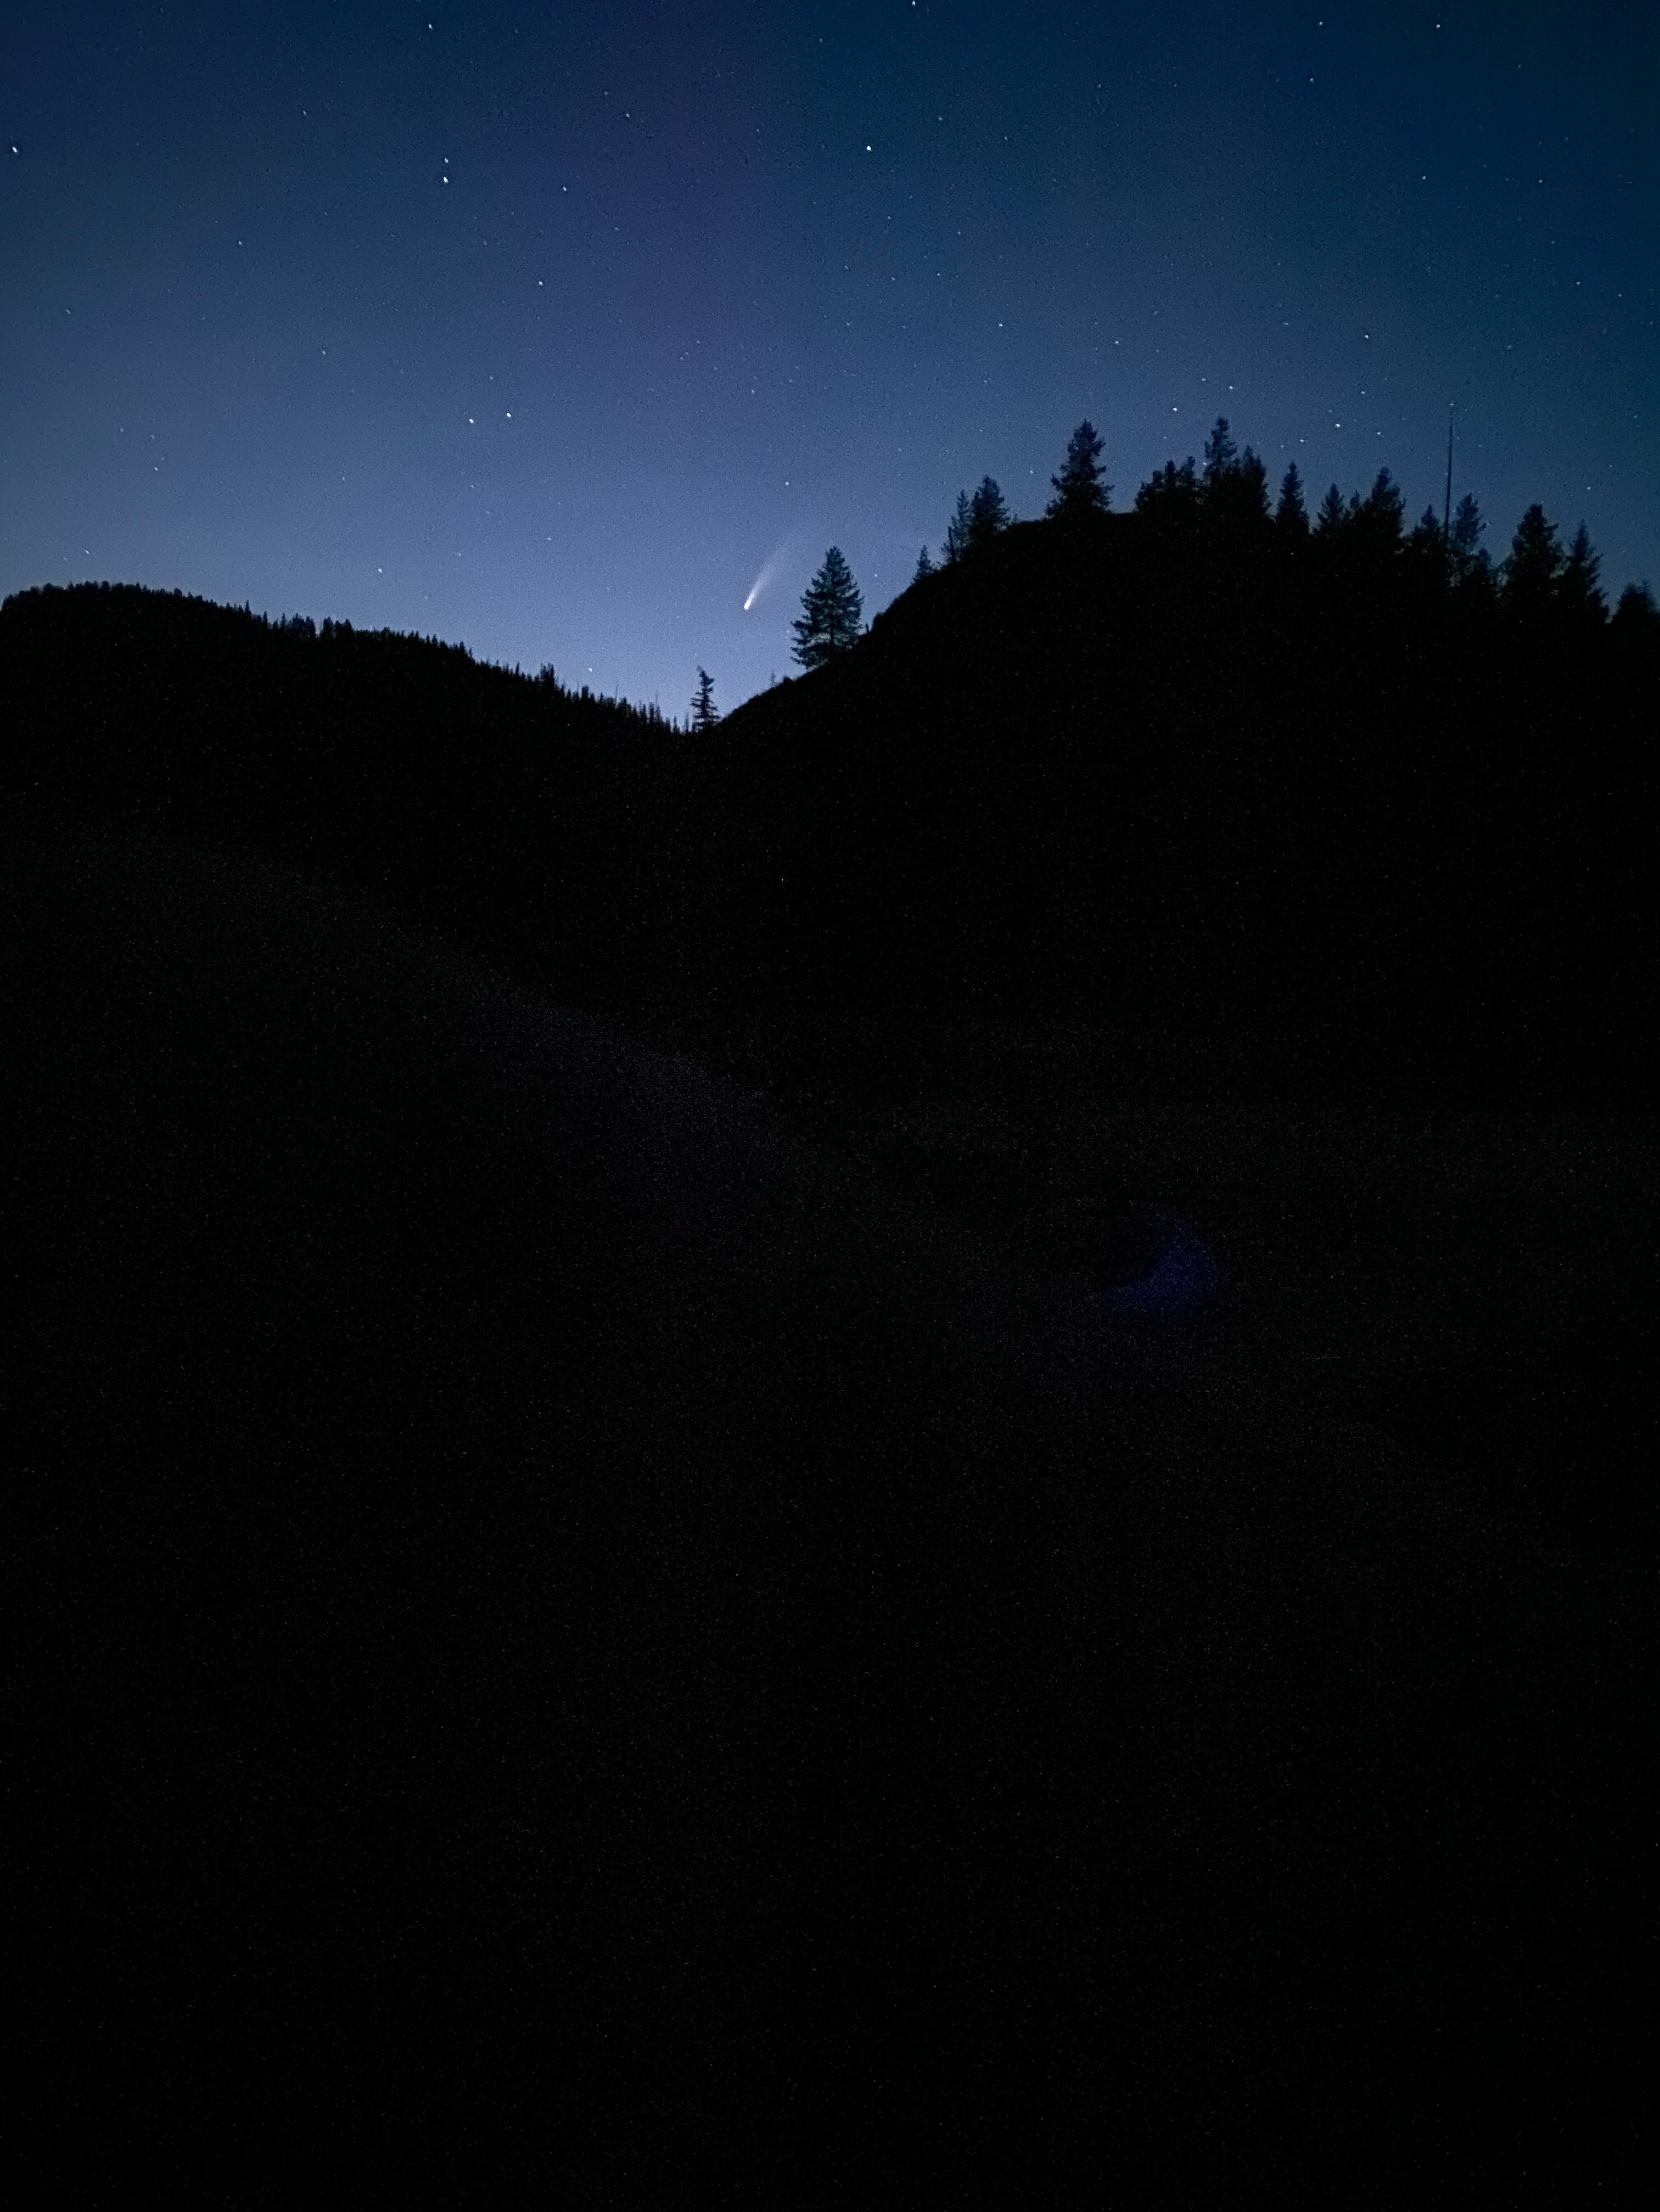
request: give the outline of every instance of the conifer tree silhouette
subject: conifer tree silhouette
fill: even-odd
[[[1590,545],[1585,524],[1582,520],[1571,546],[1558,586],[1559,599],[1566,612],[1578,620],[1599,625],[1607,617],[1607,599],[1599,586],[1600,559]]]
[[[1325,538],[1332,538],[1341,532],[1350,517],[1350,510],[1347,508],[1337,485],[1334,483],[1329,486],[1318,511],[1315,526],[1315,534]]]
[[[1229,505],[1242,516],[1256,520],[1266,520],[1269,514],[1267,471],[1265,465],[1251,447],[1247,445],[1235,470],[1231,474],[1231,499]]]
[[[1282,480],[1274,519],[1279,526],[1289,535],[1307,536],[1309,529],[1309,521],[1299,472],[1294,461],[1288,467]]]
[[[921,549],[913,581],[920,580],[924,577],[935,573],[935,566],[926,543]]]
[[[1428,505],[1404,543],[1404,556],[1418,579],[1432,583],[1438,592],[1451,583],[1453,575],[1450,550],[1444,519],[1432,503]]]
[[[970,504],[967,543],[970,549],[982,547],[1010,526],[1012,517],[997,483],[988,475],[983,477]]]
[[[948,565],[958,561],[967,550],[970,541],[971,519],[971,503],[967,491],[959,491],[954,513],[942,546],[942,562]]]
[[[1086,417],[1072,434],[1061,471],[1050,479],[1055,495],[1045,511],[1049,519],[1067,520],[1107,512],[1113,487],[1103,480],[1100,461],[1104,442]]]
[[[1201,488],[1202,508],[1209,520],[1231,526],[1265,520],[1268,513],[1267,472],[1260,459],[1248,445],[1241,454],[1231,437],[1226,418],[1219,416],[1207,439]]]
[[[1164,526],[1177,526],[1197,515],[1201,500],[1201,486],[1194,458],[1189,455],[1179,468],[1172,459],[1139,488],[1134,502],[1135,513],[1152,516]]]
[[[714,703],[714,689],[712,680],[707,671],[700,665],[698,669],[698,683],[691,705],[690,726],[694,731],[703,731],[714,727],[721,718]]]
[[[862,609],[861,595],[839,547],[832,546],[802,599],[803,614],[792,623],[794,639],[792,655],[805,670],[812,671],[851,647],[859,634]]]
[[[1660,605],[1649,582],[1631,582],[1623,590],[1612,618],[1611,629],[1630,645],[1646,645],[1650,650],[1660,650]]]
[[[1453,517],[1451,530],[1451,552],[1455,574],[1462,579],[1479,564],[1486,564],[1489,559],[1478,543],[1487,526],[1473,494],[1464,495]]]
[[[1551,602],[1566,558],[1560,549],[1556,527],[1548,520],[1539,502],[1528,507],[1514,534],[1510,555],[1503,565],[1503,587],[1505,602],[1519,612],[1534,612]]]
[[[1237,465],[1238,459],[1237,449],[1231,435],[1227,418],[1219,415],[1206,442],[1203,475],[1207,487]]]
[[[1402,541],[1404,509],[1404,496],[1388,468],[1382,467],[1365,500],[1352,505],[1347,519],[1357,525],[1358,540],[1377,555],[1397,550]]]

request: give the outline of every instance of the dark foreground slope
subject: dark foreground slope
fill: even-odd
[[[943,1224],[781,1145],[727,1091],[502,983],[396,915],[244,862],[38,839],[7,848],[0,880],[12,1489],[6,1974],[14,2194],[289,2202],[386,2196],[599,2203],[1341,2202],[1578,2200],[1652,2163],[1640,2021],[1653,1969],[1654,1653],[1643,1579],[1573,1559],[1458,1495],[1429,1462],[1087,1325],[1068,1291],[1002,1279]]]
[[[1652,1551],[1657,1329],[1652,1053],[1657,949],[1653,842],[1660,670],[1651,613],[1606,623],[1549,604],[1524,615],[1476,576],[1453,590],[1422,548],[1286,538],[1257,518],[1210,523],[1116,517],[1081,532],[1029,525],[904,593],[839,665],[769,692],[699,737],[417,639],[296,626],[126,586],[20,593],[0,610],[0,809],[9,822],[139,825],[355,887],[567,1005],[603,1012],[800,1109],[900,1187],[968,1217],[1038,1264],[1061,1267],[1128,1196],[1182,1200],[1226,1247],[1243,1353],[1280,1389],[1291,1375],[1402,1435],[1450,1440],[1499,1495],[1534,1498],[1577,1538]]]

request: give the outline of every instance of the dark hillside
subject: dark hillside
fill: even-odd
[[[1181,1089],[1511,1098],[1643,1094],[1655,922],[1645,855],[1654,813],[1660,658],[1604,629],[1580,635],[1525,630],[1488,596],[1450,592],[1406,550],[1376,558],[1260,532],[1164,532],[1138,515],[1079,532],[1031,524],[908,591],[842,662],[742,708],[696,753],[677,747],[678,819],[702,825],[678,943],[699,947],[708,989],[781,1030],[816,1008],[860,1014],[916,1051],[983,1021],[1091,1034],[1125,1079]]]
[[[1657,625],[1514,605],[1481,574],[1456,588],[1423,543],[1286,535],[1255,516],[1209,519],[1177,506],[1076,526],[1025,524],[903,593],[849,653],[696,734],[414,638],[279,625],[176,597],[107,586],[18,594],[0,614],[0,675],[9,706],[0,795],[12,813],[158,829],[271,854],[374,893],[574,1003],[621,1014],[778,1094],[825,1082],[908,1091],[932,1079],[985,1086],[1000,1054],[1049,1052],[1110,1093],[1645,1104],[1657,931],[1651,871],[1660,681]]]
[[[146,830],[274,857],[391,900],[465,945],[513,964],[530,945],[592,992],[603,961],[609,832],[632,803],[621,779],[632,756],[662,739],[667,726],[657,716],[474,660],[463,647],[335,623],[277,623],[178,594],[106,585],[19,592],[0,609],[0,685],[7,703],[0,802],[13,819]]]
[[[1022,1264],[1062,1270],[1119,1235],[1138,1195],[1178,1199],[1217,1238],[1237,1282],[1241,1358],[1406,1431],[1457,1432],[1508,1492],[1531,1480],[1553,1510],[1629,1531],[1651,1523],[1653,1182],[1645,1121],[1575,1130],[1574,1111],[1652,1110],[1656,646],[1644,623],[1516,622],[1492,588],[1455,591],[1417,553],[1138,514],[1078,531],[1025,525],[902,595],[848,653],[695,735],[417,638],[267,624],[246,613],[133,588],[33,591],[0,611],[0,803],[5,830],[99,823],[265,857],[365,892],[521,980],[766,1091],[897,1188],[971,1223]],[[1470,1263],[1482,1175],[1440,1172],[1467,1143],[1504,1164],[1492,1217],[1532,1223],[1514,1249]],[[1514,1107],[1566,1107],[1541,1167]],[[1567,1311],[1534,1312],[1523,1285],[1573,1284]],[[1442,1321],[1406,1341],[1391,1318],[1427,1304]],[[1350,1255],[1365,1294],[1342,1294]]]

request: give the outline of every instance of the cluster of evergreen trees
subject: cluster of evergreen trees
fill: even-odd
[[[1508,555],[1497,564],[1481,541],[1487,527],[1474,495],[1465,494],[1456,510],[1438,516],[1431,505],[1408,531],[1403,494],[1387,467],[1380,469],[1369,492],[1344,498],[1335,483],[1329,486],[1311,522],[1297,465],[1288,466],[1271,507],[1265,466],[1251,448],[1237,449],[1225,417],[1219,418],[1207,442],[1202,470],[1189,458],[1179,466],[1172,460],[1140,488],[1134,510],[1165,529],[1219,525],[1271,531],[1286,542],[1310,541],[1325,552],[1364,559],[1402,556],[1431,580],[1476,602],[1499,600],[1523,617],[1552,616],[1597,626],[1608,617],[1608,602],[1599,581],[1600,564],[1583,520],[1566,549],[1539,503],[1531,504],[1517,526]],[[1617,619],[1639,627],[1660,620],[1652,593],[1647,584],[1633,584],[1622,594]]]
[[[841,550],[833,546],[804,595],[802,616],[794,622],[794,659],[810,672],[850,647],[860,634],[862,598]],[[914,581],[935,573],[937,566],[950,567],[985,547],[1012,526],[1014,517],[996,480],[988,474],[972,494],[961,490],[936,563],[926,544],[921,550]],[[1104,442],[1086,419],[1073,434],[1061,473],[1051,479],[1055,495],[1046,512],[1049,518],[1066,521],[1107,511],[1112,486],[1103,480],[1099,464]]]
[[[1582,520],[1568,547],[1537,502],[1523,515],[1506,557],[1498,564],[1481,542],[1487,526],[1472,494],[1439,518],[1430,506],[1408,532],[1402,493],[1387,468],[1381,468],[1369,492],[1345,498],[1333,483],[1310,521],[1300,472],[1293,462],[1281,478],[1277,503],[1271,503],[1266,465],[1251,447],[1237,448],[1225,416],[1219,416],[1206,442],[1202,468],[1190,455],[1179,465],[1172,458],[1137,489],[1134,511],[1163,532],[1195,529],[1274,532],[1283,544],[1310,540],[1324,553],[1362,560],[1401,555],[1434,583],[1475,604],[1500,600],[1522,616],[1597,626],[1608,617],[1608,601],[1599,582],[1600,563]],[[818,668],[850,647],[860,633],[861,596],[842,552],[833,546],[804,596],[802,615],[794,623],[794,658],[806,671]],[[924,544],[912,579],[918,581],[980,552],[1015,520],[996,480],[987,474],[973,494],[960,490],[937,561]],[[1075,525],[1109,513],[1112,487],[1102,472],[1104,441],[1086,418],[1073,433],[1043,519]],[[1660,609],[1646,583],[1627,586],[1615,618],[1624,625],[1660,628]]]
[[[1103,479],[1100,459],[1104,443],[1086,418],[1072,434],[1061,472],[1050,479],[1054,495],[1045,511],[1046,519],[1069,521],[1108,512],[1112,486]],[[974,494],[960,491],[937,565],[926,544],[921,549],[914,580],[935,573],[937,566],[950,566],[986,545],[1011,526],[1014,519],[995,479],[987,474]]]

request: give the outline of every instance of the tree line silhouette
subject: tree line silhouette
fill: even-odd
[[[136,586],[46,587],[15,595],[0,612],[0,667],[10,709],[0,799],[9,821],[104,821],[274,854],[391,900],[574,1003],[619,1015],[782,1095],[818,1080],[981,1079],[1012,1035],[1084,1054],[1103,1084],[1181,1091],[1646,1099],[1660,915],[1650,866],[1660,718],[1660,613],[1645,586],[1627,588],[1611,617],[1584,527],[1569,544],[1534,506],[1495,564],[1475,498],[1411,528],[1387,470],[1364,496],[1329,491],[1312,518],[1295,467],[1271,505],[1263,463],[1219,420],[1200,463],[1169,461],[1116,514],[1091,426],[1074,431],[1042,521],[1013,521],[993,479],[958,501],[940,557],[865,629],[858,586],[838,551],[810,586],[795,638],[806,675],[719,717],[705,670],[686,726],[417,638],[265,618]]]
[[[1530,506],[1517,526],[1508,556],[1498,565],[1480,542],[1487,527],[1474,495],[1465,493],[1455,514],[1438,518],[1432,505],[1408,532],[1403,494],[1386,466],[1365,495],[1330,484],[1310,524],[1300,471],[1290,464],[1271,506],[1266,466],[1250,447],[1238,450],[1225,416],[1219,416],[1207,441],[1203,464],[1171,459],[1138,489],[1134,509],[1163,532],[1271,526],[1287,543],[1311,538],[1323,553],[1359,562],[1401,552],[1414,563],[1426,583],[1461,587],[1473,603],[1499,598],[1529,620],[1557,615],[1571,624],[1595,624],[1609,614],[1596,556],[1583,519],[1568,548],[1538,503]],[[809,671],[851,646],[859,635],[859,592],[840,550],[833,546],[804,598],[794,658]],[[974,492],[960,491],[937,560],[924,544],[911,580],[917,582],[985,548],[1015,520],[997,482],[988,473]],[[1112,489],[1100,466],[1104,442],[1086,418],[1073,434],[1044,519],[1073,525],[1107,514]],[[1660,608],[1647,582],[1627,585],[1616,618],[1641,629],[1660,619]],[[826,618],[833,598],[837,614]]]
[[[836,1007],[876,1066],[915,1051],[983,1055],[970,1039],[1023,1024],[1094,1040],[1111,1079],[1192,1089],[1247,1082],[1276,1092],[1365,1089],[1463,1097],[1646,1095],[1655,909],[1637,824],[1653,823],[1660,614],[1647,585],[1628,586],[1611,619],[1584,525],[1569,544],[1535,504],[1495,563],[1475,495],[1407,529],[1402,493],[1386,468],[1365,495],[1329,489],[1313,518],[1294,465],[1271,502],[1264,463],[1218,418],[1200,462],[1171,460],[1115,515],[1092,425],[1074,431],[1042,523],[1013,522],[994,478],[959,495],[941,550],[864,636],[819,658],[814,685],[750,702],[717,759],[684,768],[706,821],[704,905],[674,926],[683,945],[703,940],[712,1032],[745,1015],[771,1039],[789,1025],[808,1058]]]

